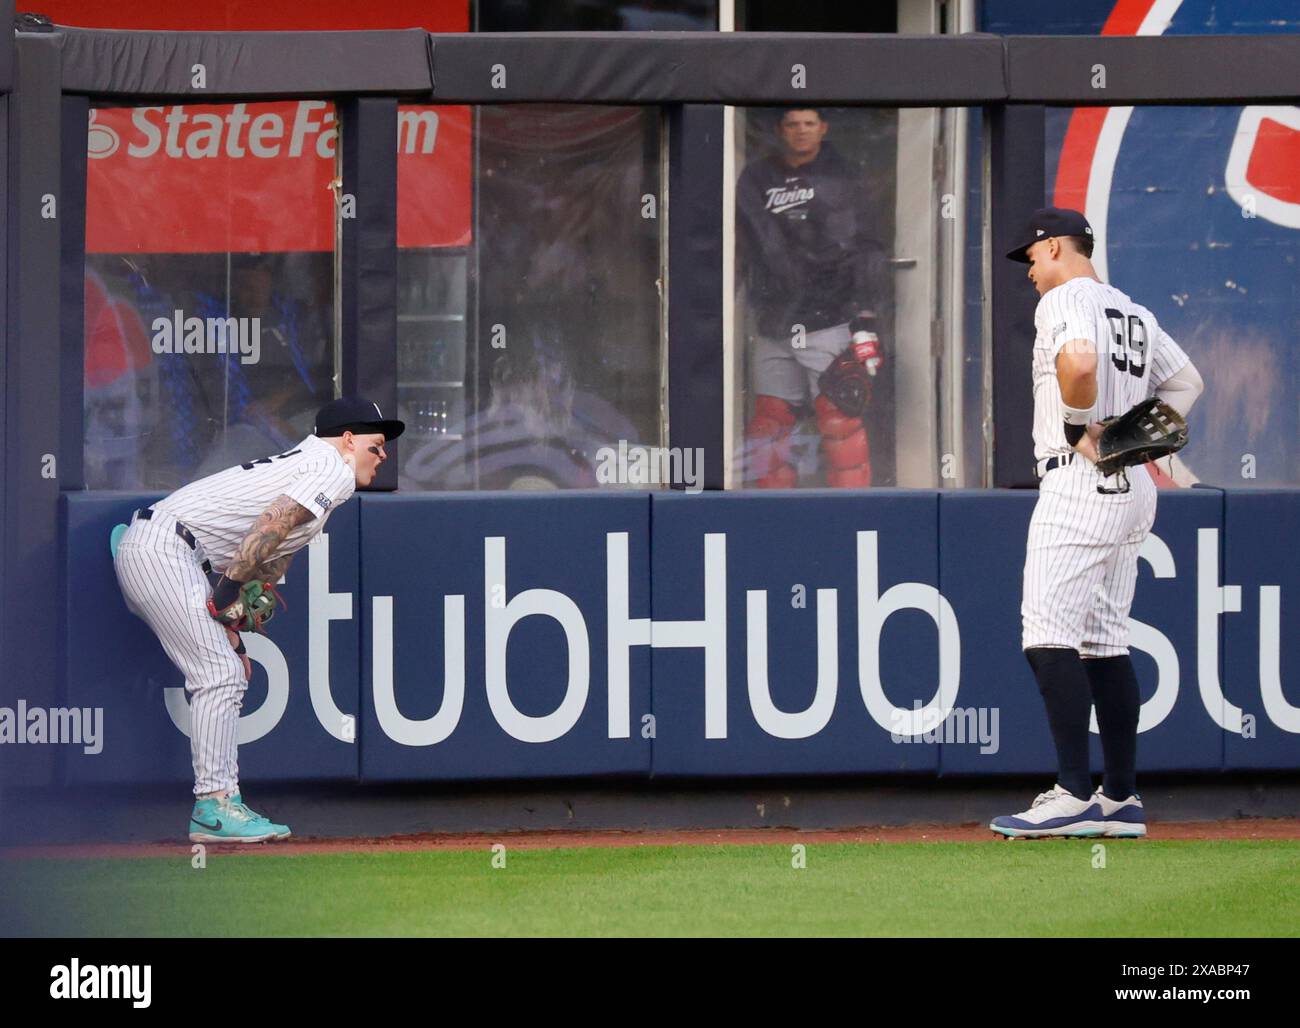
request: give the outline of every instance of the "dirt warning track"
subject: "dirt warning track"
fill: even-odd
[[[511,849],[602,848],[697,845],[745,845],[935,843],[996,843],[1020,845],[1067,845],[1096,840],[1047,839],[1043,840],[1004,840],[990,832],[985,824],[872,827],[838,830],[745,829],[614,831],[573,830],[458,834],[430,833],[377,837],[302,837],[276,843],[250,844],[205,844],[208,854],[260,856],[300,856],[336,853],[367,853],[487,850],[499,843]],[[1153,823],[1149,828],[1149,839],[1163,841],[1300,840],[1300,819],[1236,819],[1223,821]],[[192,844],[169,840],[139,843],[106,843],[29,847],[0,850],[0,859],[107,859],[191,856]],[[1145,840],[1105,840],[1118,844],[1142,845]]]

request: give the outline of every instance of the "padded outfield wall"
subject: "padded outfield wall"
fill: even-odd
[[[770,495],[710,494],[359,496],[339,510],[285,576],[286,609],[267,636],[248,640],[255,673],[241,724],[241,768],[249,780],[426,781],[563,777],[808,775],[903,772],[946,775],[1052,772],[1052,749],[1039,698],[1019,645],[1020,568],[1033,493],[884,490]],[[1296,768],[1300,743],[1300,700],[1282,681],[1300,660],[1294,614],[1300,565],[1280,558],[1300,530],[1300,502],[1293,492],[1197,490],[1162,492],[1155,529],[1142,551],[1131,636],[1143,695],[1138,763],[1142,772]],[[66,703],[104,709],[103,750],[94,756],[63,746],[59,776],[69,784],[189,781],[186,709],[181,681],[144,624],[127,612],[116,586],[107,543],[111,527],[157,495],[66,496]]]

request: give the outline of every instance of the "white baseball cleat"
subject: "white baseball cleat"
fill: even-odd
[[[1092,797],[1093,801],[1100,806],[1105,836],[1119,838],[1140,838],[1146,836],[1146,823],[1144,807],[1140,798],[1135,794],[1123,800],[1112,800],[1105,796],[1099,787]]]
[[[1000,816],[993,819],[989,826],[991,830],[1009,838],[1066,837],[1097,837],[1106,833],[1106,825],[1102,819],[1102,809],[1095,796],[1087,800],[1077,797],[1057,784],[1052,789],[1037,796],[1029,809],[1018,814]]]

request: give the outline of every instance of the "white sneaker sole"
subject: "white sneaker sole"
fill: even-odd
[[[1104,833],[1106,837],[1115,838],[1143,838],[1147,835],[1146,825],[1141,823],[1137,824],[1126,822],[1107,822],[1107,829]]]
[[[1108,827],[1113,827],[1109,822],[1081,821],[1074,824],[1047,829],[1035,828],[1020,828],[997,826],[990,823],[990,830],[1007,838],[1094,838],[1106,835]]]
[[[277,835],[272,833],[256,836],[244,836],[240,837],[222,836],[206,833],[191,832],[188,839],[192,842],[219,843],[260,843],[277,839]]]
[[[990,830],[1007,838],[1068,838],[1072,837],[1093,838],[1099,837],[1116,838],[1143,838],[1147,836],[1146,824],[1135,824],[1127,822],[1089,821],[1070,826],[1047,830],[1011,828],[989,825]]]

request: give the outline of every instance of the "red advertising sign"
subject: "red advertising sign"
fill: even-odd
[[[398,219],[397,230],[398,246],[402,248],[468,246],[471,240],[472,196],[472,131],[471,108],[403,105],[399,109],[397,181]]]
[[[212,105],[197,104],[92,109],[88,135],[87,253],[165,252],[170,253],[331,251],[334,247],[338,129],[334,105],[317,100]],[[403,106],[398,113],[399,246],[439,247],[468,245],[471,235],[471,114],[467,107]]]

